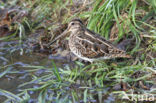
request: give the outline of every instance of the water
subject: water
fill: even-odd
[[[68,65],[66,59],[59,57],[54,57],[37,53],[33,53],[30,48],[20,46],[17,41],[13,41],[15,42],[1,42],[0,45],[0,89],[8,91],[15,94],[21,93],[20,92],[21,89],[19,86],[24,83],[31,81],[33,77],[32,74],[36,76],[41,76],[48,73],[48,70],[44,69],[40,69],[33,72],[29,72],[27,71],[34,69],[25,67],[30,65],[33,66],[35,66],[52,67],[52,59],[55,58],[54,62],[55,62],[57,67],[63,67],[64,65]],[[6,97],[0,95],[0,103],[7,99],[6,98]],[[36,85],[27,85],[21,88],[23,88],[28,88],[38,86],[34,83]],[[30,93],[34,98],[38,96],[37,95],[35,92],[31,91],[30,92]],[[23,49],[23,53],[21,56],[21,47]]]

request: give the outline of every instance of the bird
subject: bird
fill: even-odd
[[[121,49],[116,46],[99,34],[95,33],[95,32],[88,29],[86,27],[80,19],[74,19],[70,21],[67,28],[64,32],[49,43],[48,42],[48,46],[52,45],[53,43],[59,39],[66,37],[64,36],[69,36],[69,38],[68,45],[71,52],[79,58],[83,60],[88,61],[92,63],[92,62],[97,61],[108,59],[119,58],[131,58],[131,56],[126,53],[127,52]]]

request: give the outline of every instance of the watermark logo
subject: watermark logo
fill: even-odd
[[[122,99],[124,99],[132,101],[155,101],[156,99],[156,95],[155,97],[156,94],[144,93],[146,94],[139,93],[135,94],[132,90],[132,93],[129,94],[123,93],[123,95]]]

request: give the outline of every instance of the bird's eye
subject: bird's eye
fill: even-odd
[[[74,25],[76,23],[71,23],[71,25]]]

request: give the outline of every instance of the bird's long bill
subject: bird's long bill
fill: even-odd
[[[64,37],[68,34],[68,29],[66,29],[62,34],[57,37],[52,41],[49,43],[48,42],[48,46],[49,46],[58,40]]]

